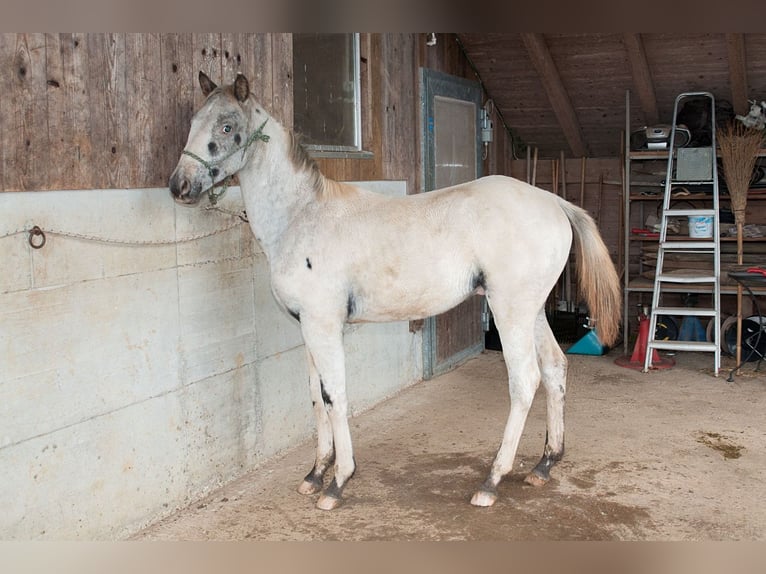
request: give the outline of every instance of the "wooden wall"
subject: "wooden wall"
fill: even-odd
[[[0,42],[0,191],[164,187],[184,145],[191,116],[203,100],[195,78],[201,69],[216,81],[232,81],[238,71],[247,75],[256,96],[284,125],[292,126],[292,47],[290,34],[66,33],[1,33]],[[363,114],[363,147],[373,153],[369,159],[321,159],[319,163],[327,176],[343,180],[406,179],[410,192],[420,191],[420,134],[418,68],[422,66],[473,79],[473,75],[452,34],[437,34],[437,46],[427,47],[424,34],[361,34]]]

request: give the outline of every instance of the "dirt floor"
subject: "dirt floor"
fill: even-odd
[[[552,481],[537,489],[521,482],[541,456],[545,434],[545,403],[542,388],[531,410],[513,471],[499,487],[499,501],[491,508],[472,508],[468,499],[485,477],[500,440],[509,407],[502,354],[489,351],[443,376],[415,385],[373,409],[350,420],[358,471],[344,492],[345,504],[331,513],[314,509],[315,496],[303,497],[295,489],[313,462],[312,440],[133,537],[140,540],[490,540],[766,540],[766,445],[766,372],[754,372],[755,363],[748,363],[733,383],[726,382],[727,371],[717,378],[712,376],[712,355],[705,353],[678,353],[673,369],[644,373],[614,365],[617,350],[603,357],[570,355],[565,459],[552,470]],[[733,363],[724,358],[724,369]]]

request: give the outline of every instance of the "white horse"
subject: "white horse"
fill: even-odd
[[[348,423],[343,336],[344,323],[396,321],[418,319],[442,313],[476,293],[486,294],[502,343],[512,405],[502,441],[488,476],[470,501],[476,506],[490,506],[496,501],[498,483],[510,471],[531,403],[541,380],[547,392],[547,434],[543,457],[526,479],[530,484],[544,484],[564,451],[564,409],[567,361],[547,322],[543,306],[568,257],[574,232],[578,240],[577,259],[581,291],[595,319],[601,342],[609,346],[617,337],[621,295],[618,278],[607,250],[590,215],[553,194],[508,177],[492,176],[441,190],[394,199],[325,178],[292,134],[275,120],[252,97],[247,79],[239,74],[232,86],[218,87],[201,71],[198,80],[207,100],[193,118],[186,148],[168,184],[176,202],[192,206],[214,185],[237,173],[250,225],[269,262],[273,294],[281,306],[299,322],[307,353],[311,397],[317,424],[317,448],[314,466],[297,489],[302,494],[321,493],[316,506],[327,511],[340,505],[342,491],[356,469]],[[323,476],[334,462],[334,478],[325,489]]]

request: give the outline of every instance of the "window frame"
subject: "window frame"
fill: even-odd
[[[363,149],[362,118],[362,102],[361,51],[360,32],[350,33],[352,38],[353,84],[353,96],[354,100],[353,113],[354,143],[349,145],[305,143],[303,145],[312,157],[347,158],[372,156]],[[293,98],[296,98],[293,91]],[[295,79],[295,70],[293,75]]]

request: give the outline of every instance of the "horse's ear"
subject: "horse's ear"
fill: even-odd
[[[217,86],[204,72],[200,71],[199,74],[199,83],[204,96],[208,96],[211,92],[217,88]]]
[[[234,90],[236,98],[240,102],[244,102],[247,100],[249,93],[249,84],[247,78],[242,74],[238,72],[234,85]]]

